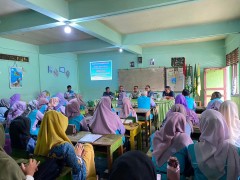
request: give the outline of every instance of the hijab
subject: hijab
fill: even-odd
[[[185,133],[186,119],[184,115],[178,112],[172,112],[167,118],[166,123],[160,130],[156,132],[153,141],[154,150],[153,151],[153,155],[156,159],[157,165],[160,167],[168,160],[170,156],[171,156],[190,144],[194,143],[193,142],[189,136]]]
[[[90,126],[93,133],[106,134],[113,134],[117,133],[115,131],[119,128],[122,123],[118,115],[114,112],[112,112],[111,105],[111,101],[110,97],[106,96],[107,97],[102,97],[100,101],[97,106],[91,121],[92,123]],[[126,132],[121,132],[124,133]]]
[[[38,109],[40,109],[42,105],[47,105],[49,102],[50,101],[46,98],[39,98],[38,103]]]
[[[54,97],[52,98],[51,98],[48,104],[48,109],[53,110],[55,110],[59,103],[59,98],[58,97]]]
[[[222,101],[215,101],[210,105],[209,109],[213,109],[214,110],[219,111],[219,109],[222,103]]]
[[[0,100],[0,107],[6,107],[8,110],[10,107],[10,100],[6,98],[4,98]]]
[[[20,116],[24,113],[27,108],[26,102],[21,101],[17,101],[17,102],[13,104],[13,105],[10,109],[7,117],[8,123],[9,126],[11,122],[11,121],[19,116]]]
[[[122,106],[123,104],[122,99],[123,101],[123,98],[127,97],[127,96],[126,92],[122,92],[119,94],[118,103],[117,101],[118,105],[118,106]]]
[[[238,108],[235,102],[228,100],[224,102],[220,105],[219,111],[224,117],[228,126],[229,133],[231,142],[235,145],[239,147],[240,147],[240,122],[238,114]]]
[[[195,155],[196,153],[196,158],[199,168],[204,175],[209,179],[220,179],[225,173],[225,165],[227,165],[227,180],[232,180],[238,178],[240,174],[240,158],[237,152],[236,147],[231,144],[227,141],[229,138],[229,133],[228,128],[223,116],[220,112],[210,109],[203,112],[201,117],[200,126],[201,134],[199,140],[201,141],[194,145]]]
[[[129,98],[125,97],[122,101],[123,101],[123,105],[120,113],[120,118],[127,118],[131,113],[132,115],[132,117],[136,117],[136,113],[132,106],[130,101]]]
[[[20,94],[14,94],[14,95],[10,97],[10,107],[13,106],[14,103],[18,101],[20,101],[21,97]]]
[[[186,98],[181,94],[180,94],[176,96],[175,100],[175,104],[181,104],[185,107],[187,114],[187,118],[192,121],[193,126],[194,125],[198,125],[199,124],[199,120],[197,115],[194,111],[190,110],[187,106]]]
[[[86,106],[86,104],[83,100],[82,96],[79,94],[78,95],[77,93],[76,98],[78,101],[81,107],[82,106]]]
[[[14,160],[5,152],[3,148],[5,143],[5,135],[3,126],[0,123],[0,169],[1,179],[8,180],[8,179],[10,180],[14,179],[21,180],[25,180],[26,178],[22,171],[18,165],[15,160]]]
[[[64,94],[62,93],[58,93],[54,96],[59,98],[59,103],[56,109],[57,109],[61,106],[65,106],[69,103],[68,102],[64,97]]]
[[[156,180],[157,174],[154,166],[151,160],[143,152],[139,151],[128,151],[114,161],[113,167],[110,173],[109,180],[130,180],[128,179],[135,180]]]
[[[70,119],[74,118],[75,117],[80,115],[80,106],[79,102],[75,99],[71,99],[73,100],[70,100],[68,105],[66,107],[66,111],[65,109],[66,116]]]
[[[9,132],[11,140],[11,147],[14,148],[24,150],[26,150],[29,139],[31,138],[30,133],[30,119],[26,117],[22,116],[20,116],[18,117],[12,121],[10,125]]]
[[[68,118],[61,113],[59,112],[53,111],[49,110],[51,111],[46,112],[43,118],[39,132],[37,140],[36,149],[35,147],[34,154],[36,155],[47,156],[52,148],[58,145],[60,145],[66,143],[71,143],[65,132],[68,126]]]

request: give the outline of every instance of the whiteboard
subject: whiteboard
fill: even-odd
[[[184,89],[185,85],[185,77],[183,73],[183,68],[166,68],[166,85],[171,87],[171,90],[176,91],[182,91]]]
[[[128,91],[132,91],[135,85],[139,87],[139,90],[144,90],[146,85],[150,85],[152,91],[163,91],[165,86],[165,72],[164,67],[160,67],[156,68],[146,68],[126,69],[119,69],[118,71],[118,75],[119,85],[123,85],[125,90]]]

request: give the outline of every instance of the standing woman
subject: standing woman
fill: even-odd
[[[194,180],[217,179],[237,180],[240,175],[240,149],[228,142],[229,137],[229,133],[227,125],[221,113],[215,110],[210,109],[203,112],[201,117],[200,126],[201,134],[199,140],[201,141],[188,147],[188,152],[194,172]]]
[[[156,168],[158,174],[161,174],[162,178],[163,179],[167,179],[166,175],[167,173],[167,162],[170,157],[171,156],[175,157],[179,160],[180,166],[180,173],[182,174],[181,179],[185,178],[183,173],[189,168],[187,165],[188,163],[189,165],[188,160],[187,147],[188,145],[193,143],[193,142],[189,136],[189,135],[185,133],[186,119],[186,117],[182,114],[178,112],[172,112],[167,118],[166,123],[160,130],[156,132],[153,141],[153,155],[152,160]]]
[[[235,145],[235,146],[240,147],[240,122],[238,114],[238,108],[235,102],[228,100],[226,101],[224,101],[221,105],[219,111],[224,117],[228,126],[229,133],[230,137],[230,142]]]
[[[72,168],[73,180],[82,180],[89,179],[96,180],[96,175],[94,159],[94,153],[92,145],[88,144],[83,144],[85,145],[78,144],[74,147],[71,142],[67,136],[65,132],[67,128],[68,124],[68,118],[61,113],[55,111],[49,110],[51,111],[46,112],[43,119],[40,129],[34,154],[42,156],[47,156],[60,159],[64,161],[66,165]]]
[[[72,99],[72,101],[71,99],[66,107],[66,116],[67,116],[69,120],[69,124],[74,124],[76,127],[77,131],[81,131],[81,129],[80,122],[85,118],[83,117],[85,116],[81,115],[80,110],[80,105],[78,101],[76,100],[78,99]]]

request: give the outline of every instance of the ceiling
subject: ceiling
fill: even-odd
[[[44,0],[40,1],[26,0],[0,0],[0,37],[11,39],[40,46],[40,53],[46,53],[67,52],[81,53],[102,52],[112,50],[121,47],[130,52],[137,54],[141,54],[143,48],[159,46],[164,46],[220,40],[225,39],[227,35],[240,32],[240,0],[162,0],[154,1],[124,0],[120,1],[98,0],[79,1],[73,0],[66,0],[51,1]],[[68,22],[72,28],[72,34],[65,34],[63,30],[65,22]],[[63,47],[63,43],[68,43],[67,48]]]

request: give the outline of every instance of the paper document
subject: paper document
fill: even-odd
[[[86,135],[79,140],[80,143],[92,143],[96,141],[97,140],[102,137],[102,135],[94,134],[88,134]]]

